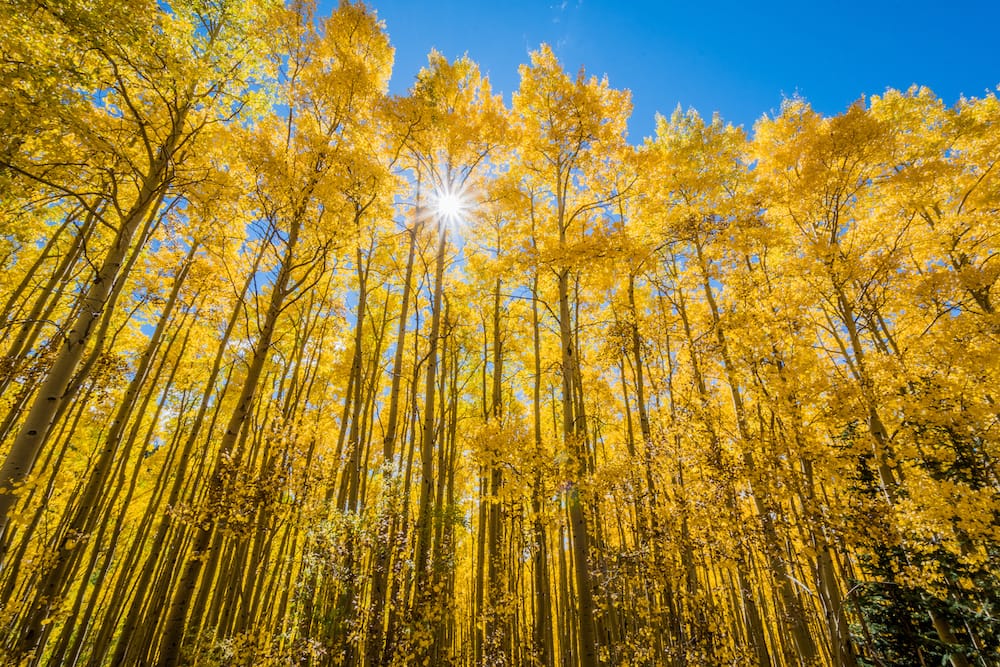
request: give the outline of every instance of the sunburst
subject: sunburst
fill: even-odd
[[[474,195],[464,184],[444,183],[434,189],[430,197],[430,209],[434,218],[443,226],[450,231],[461,233],[463,227],[468,224],[468,218],[475,208],[476,202]]]

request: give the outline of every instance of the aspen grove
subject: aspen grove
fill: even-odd
[[[345,0],[327,16],[305,0],[10,0],[0,9],[0,556],[0,665],[683,666],[996,666],[1000,661],[1000,105],[993,94],[946,105],[928,89],[886,90],[826,117],[795,97],[747,131],[688,110],[657,117],[655,137],[629,142],[630,93],[594,76],[567,73],[547,45],[531,53],[508,105],[468,56],[451,61],[433,50],[406,96],[388,95],[394,48],[374,9]]]

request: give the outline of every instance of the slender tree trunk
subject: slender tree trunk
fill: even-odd
[[[595,623],[595,612],[589,562],[590,532],[577,480],[586,476],[588,469],[588,454],[585,441],[587,437],[586,426],[576,412],[578,376],[578,365],[570,312],[568,270],[563,268],[558,275],[559,320],[562,361],[562,422],[565,445],[575,462],[575,479],[568,480],[566,496],[568,507],[571,543],[577,599],[579,646],[578,664],[582,667],[598,667],[597,637]]]
[[[509,619],[500,615],[507,607],[502,597],[503,591],[501,549],[503,540],[500,492],[503,480],[499,459],[504,443],[492,443],[489,453],[489,480],[488,517],[486,536],[488,547],[487,583],[488,603],[486,630],[487,656],[494,660],[510,661],[510,656],[502,657],[500,653],[509,627]],[[501,279],[495,281],[492,321],[493,355],[490,417],[501,436],[503,432],[502,391],[503,352],[500,311],[501,299]]]

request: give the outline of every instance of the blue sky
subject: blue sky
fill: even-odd
[[[608,75],[612,87],[631,89],[635,107],[630,124],[630,140],[636,143],[653,132],[655,112],[669,114],[676,106],[693,107],[707,117],[717,110],[725,120],[750,129],[757,118],[778,108],[784,96],[799,93],[825,114],[837,113],[863,94],[879,94],[888,87],[905,89],[914,83],[927,86],[950,105],[962,94],[980,97],[1000,84],[1000,1],[898,2],[734,2],[566,0],[508,0],[504,2],[368,0],[385,24],[396,53],[391,92],[404,94],[433,46],[450,59],[468,53],[490,77],[495,91],[503,92],[507,104],[519,81],[517,69],[542,42],[551,44],[566,70],[574,73],[583,65],[589,74]]]

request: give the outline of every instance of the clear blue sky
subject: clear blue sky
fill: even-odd
[[[668,114],[678,105],[694,108],[707,117],[717,110],[725,120],[750,129],[757,118],[779,107],[783,97],[799,93],[825,114],[837,113],[863,94],[879,94],[889,87],[905,89],[914,83],[927,86],[950,105],[962,94],[979,97],[1000,84],[1000,0],[970,0],[890,2],[884,0],[831,2],[766,0],[705,3],[676,1],[546,0],[456,1],[368,0],[385,24],[396,53],[391,92],[405,93],[433,46],[450,59],[466,53],[489,75],[495,91],[503,92],[507,104],[519,81],[517,68],[540,43],[550,43],[567,71],[574,73],[583,65],[589,74],[608,75],[611,86],[631,89],[635,107],[630,124],[630,139],[634,144],[653,132],[655,112]]]

